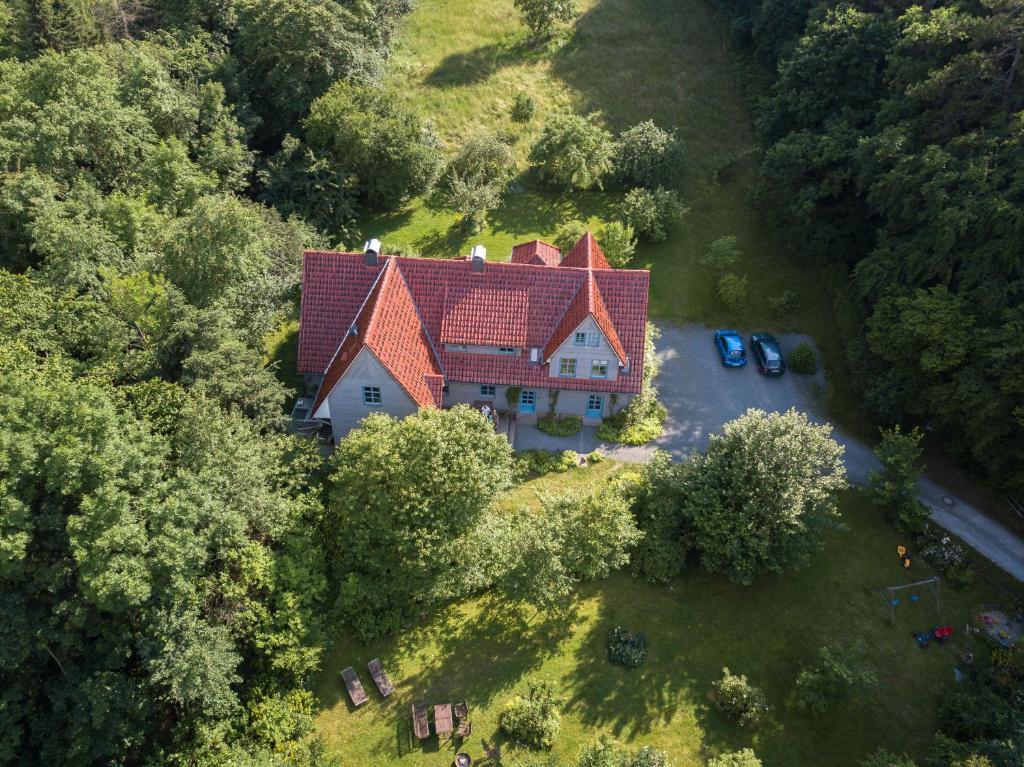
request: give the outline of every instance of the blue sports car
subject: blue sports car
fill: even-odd
[[[738,332],[734,330],[717,330],[714,334],[715,344],[723,365],[729,367],[742,367],[748,362],[742,339]]]

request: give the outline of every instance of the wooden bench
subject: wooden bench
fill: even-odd
[[[368,669],[381,695],[386,698],[394,691],[394,686],[389,679],[379,659],[375,658],[367,664]]]
[[[413,729],[414,733],[419,740],[424,740],[430,737],[428,717],[428,707],[426,703],[412,704],[412,711]]]
[[[352,667],[348,667],[341,671],[341,675],[344,681],[349,695],[353,703],[357,707],[367,702],[368,698],[355,671]]]

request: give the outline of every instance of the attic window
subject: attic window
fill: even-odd
[[[600,342],[600,334],[595,332],[596,333],[587,333],[587,342],[588,346],[595,347],[599,346]]]
[[[498,354],[505,355],[513,356],[518,354],[518,350],[516,347],[502,346],[498,346]]]
[[[574,343],[575,346],[585,346],[587,339],[587,333],[583,332],[575,332]]]
[[[365,405],[374,406],[382,404],[381,392],[380,387],[374,386],[364,386],[362,389],[363,402]]]

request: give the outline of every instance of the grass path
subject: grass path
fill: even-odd
[[[345,764],[439,767],[452,761],[451,747],[431,739],[423,749],[411,744],[407,714],[411,701],[469,701],[475,733],[464,747],[475,757],[502,740],[496,724],[503,704],[532,678],[548,678],[567,700],[555,755],[570,757],[602,732],[632,746],[653,744],[671,753],[675,767],[702,765],[704,756],[750,745],[772,767],[816,765],[851,766],[879,745],[920,755],[935,730],[934,716],[942,690],[951,685],[958,652],[969,647],[960,633],[975,606],[994,597],[981,586],[962,591],[943,589],[942,620],[958,627],[953,644],[920,650],[910,636],[912,630],[931,627],[938,619],[929,596],[900,609],[892,628],[881,598],[872,589],[924,577],[931,572],[918,564],[905,573],[894,552],[899,538],[860,495],[851,492],[841,500],[847,528],[830,534],[826,550],[801,571],[763,579],[745,588],[695,568],[670,586],[654,586],[622,574],[584,587],[569,618],[534,617],[532,609],[481,599],[452,607],[400,636],[365,646],[346,640],[330,651],[315,689],[323,705],[317,727]],[[818,718],[793,706],[793,679],[821,644],[831,641],[862,643],[882,682],[878,690]],[[706,693],[723,666],[747,675],[765,690],[773,709],[768,725],[753,733],[736,728],[711,708]],[[351,709],[337,674],[348,664],[363,670],[368,659],[380,656],[391,673],[398,691],[385,703],[372,691],[370,702],[358,710]],[[632,673],[610,665],[603,654],[606,634],[617,623],[649,634],[649,660]],[[529,503],[534,490],[599,482],[620,469],[608,463],[537,481],[515,491],[513,502]],[[505,743],[504,756],[524,756]]]

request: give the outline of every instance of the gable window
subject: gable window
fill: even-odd
[[[518,349],[516,347],[504,346],[498,346],[498,353],[504,355],[515,355],[518,353]]]
[[[560,358],[559,375],[563,377],[576,377],[576,372],[577,362],[576,358]]]
[[[591,364],[591,369],[590,378],[608,378],[608,370],[609,362],[606,360],[593,360]]]
[[[380,387],[374,386],[364,386],[362,388],[363,404],[373,406],[382,404],[381,391]]]
[[[588,333],[587,338],[588,346],[595,347],[599,346],[601,334],[599,333]]]
[[[482,398],[489,399],[493,399],[496,395],[496,389],[495,385],[481,385],[480,390],[480,394]]]
[[[587,333],[583,332],[576,332],[574,338],[574,346],[585,346],[587,341]]]

